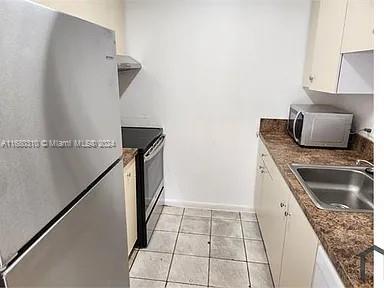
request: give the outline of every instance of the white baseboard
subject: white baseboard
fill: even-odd
[[[255,208],[246,206],[238,205],[231,205],[219,203],[205,202],[184,201],[180,200],[170,199],[165,199],[165,203],[166,205],[183,207],[188,208],[199,208],[208,209],[219,210],[247,212],[255,212]]]

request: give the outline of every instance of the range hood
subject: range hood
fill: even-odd
[[[138,73],[142,67],[140,63],[131,57],[130,56],[122,55],[117,55],[116,57],[118,69],[119,94],[120,98],[124,92]]]

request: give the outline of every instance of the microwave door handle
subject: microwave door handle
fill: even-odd
[[[160,138],[154,145],[144,156],[144,162],[150,161],[151,159],[157,155],[157,154],[161,149],[164,146],[165,136],[161,136]]]
[[[298,112],[296,115],[296,116],[293,123],[293,136],[296,142],[299,143],[300,139],[299,140],[296,134],[296,128],[297,120],[300,115],[301,113],[302,115],[302,112]]]

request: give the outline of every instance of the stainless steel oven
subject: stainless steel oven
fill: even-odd
[[[163,189],[164,184],[163,161],[163,155],[165,136],[161,135],[153,145],[144,155],[144,180],[145,208],[145,212],[147,221],[151,213],[158,197]]]
[[[161,128],[150,128],[122,127],[123,147],[130,148],[137,148],[138,152],[136,158],[136,171],[137,215],[138,239],[136,244],[139,248],[143,248],[147,246],[162,211],[164,204],[164,174],[163,163],[164,159],[163,155],[164,149],[165,137]]]

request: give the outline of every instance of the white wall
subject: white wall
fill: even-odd
[[[124,23],[124,13],[123,9],[124,5],[124,0],[49,0],[32,0],[38,3],[51,8],[86,20],[108,28],[114,30],[116,34],[116,43],[117,53],[121,54],[125,54]]]
[[[143,64],[143,68],[121,99],[122,124],[129,125],[164,127],[167,138],[165,156],[166,198],[195,205],[207,203],[211,206],[232,208],[237,205],[246,208],[253,207],[253,193],[256,171],[257,131],[260,116],[287,118],[289,103],[310,103],[310,99],[301,87],[310,1],[304,0],[150,0],[131,1],[126,2],[126,36],[128,53]]]
[[[376,96],[375,103],[375,107],[376,147],[384,147],[384,131],[383,127],[384,119],[384,82],[382,81],[384,74],[384,18],[380,16],[381,13],[384,9],[384,1],[375,1],[375,72],[375,90]],[[384,246],[384,211],[383,207],[384,203],[384,194],[382,193],[384,185],[384,177],[380,177],[384,174],[384,150],[380,148],[375,150],[375,167],[376,177],[374,183],[374,199],[375,203],[374,222],[374,243],[382,249]],[[374,260],[374,272],[374,282],[377,287],[384,287],[384,257],[379,253],[375,253]]]

